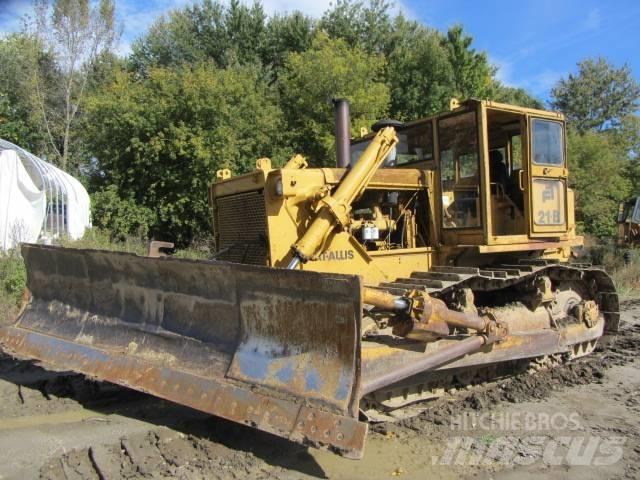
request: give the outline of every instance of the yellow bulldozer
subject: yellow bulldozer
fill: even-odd
[[[1,348],[19,358],[34,359],[51,369],[70,370],[149,393],[310,446],[325,448],[350,458],[361,458],[369,422],[403,417],[412,408],[458,388],[588,354],[602,335],[618,330],[619,304],[612,280],[603,270],[572,261],[571,248],[583,242],[575,232],[573,192],[568,188],[564,117],[556,113],[476,100],[452,103],[450,111],[407,123],[382,119],[358,139],[349,140],[348,102],[335,100],[337,168],[308,168],[306,158],[297,154],[282,168],[273,168],[269,158],[258,159],[255,172],[233,177],[227,169],[219,171],[208,192],[214,223],[215,255],[208,261],[145,257],[132,254],[31,245],[21,247],[28,271],[28,298],[16,322],[0,329]]]
[[[618,211],[617,223],[618,227],[617,246],[623,248],[637,246],[640,242],[640,197],[633,197],[628,200],[620,203]]]

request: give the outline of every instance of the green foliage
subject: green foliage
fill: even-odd
[[[610,256],[615,256],[615,261],[608,261],[610,265],[606,265],[607,271],[611,274],[616,290],[622,299],[632,298],[640,298],[640,252],[637,250],[633,250],[630,255],[632,259],[628,265],[625,265],[621,258],[623,254],[620,250]]]
[[[453,96],[464,99],[473,97],[480,98],[487,98],[492,94],[493,78],[496,68],[489,64],[486,52],[478,52],[471,47],[473,39],[465,33],[461,24],[450,28],[442,42],[443,46],[447,53],[448,59],[452,67],[453,79]]]
[[[27,36],[18,34],[12,34],[0,40],[0,98],[0,137],[38,153],[47,153],[38,110],[36,102],[36,91],[32,82],[33,78],[31,72],[35,64],[39,62],[43,68],[50,64],[50,56],[44,54],[35,40]]]
[[[132,253],[143,256],[147,256],[147,240],[137,236],[128,236],[116,238],[111,231],[93,226],[93,228],[86,229],[84,235],[81,239],[74,240],[67,238],[60,239],[60,245],[66,248],[96,249],[103,250],[118,251]]]
[[[395,19],[393,33],[391,34],[388,58],[388,81],[391,93],[391,116],[400,120],[410,120],[426,116],[448,108],[449,101],[453,95],[454,72],[447,52],[443,47],[441,34],[418,23],[400,16]]]
[[[611,127],[619,126],[622,118],[633,113],[639,108],[638,100],[640,96],[640,86],[634,78],[628,64],[617,69],[602,58],[584,60],[578,64],[578,75],[570,74],[567,79],[562,78],[552,90],[552,106],[565,113],[567,118],[580,133],[590,130],[601,131]]]
[[[26,285],[26,272],[24,263],[18,249],[13,249],[4,253],[0,253],[0,325],[8,319],[14,314],[21,301],[24,289]]]
[[[282,15],[275,15],[270,17],[266,26],[265,41],[262,50],[263,62],[266,69],[270,70],[275,80],[283,68],[286,58],[289,53],[299,53],[308,49],[311,45],[313,38],[313,22],[311,18],[299,12]]]
[[[330,99],[335,98],[346,98],[350,101],[352,126],[368,126],[386,113],[389,102],[389,92],[381,77],[385,63],[381,55],[364,53],[359,47],[351,47],[343,39],[331,39],[324,32],[319,32],[314,39],[309,50],[301,53],[290,53],[285,62],[285,70],[281,78],[282,103],[294,145],[309,157],[313,165],[335,165],[335,152],[333,132],[333,109]]]
[[[193,64],[205,61],[213,61],[218,66],[223,68],[236,63],[244,64],[260,62],[265,41],[266,31],[265,21],[266,16],[260,3],[255,3],[251,6],[244,5],[237,0],[233,0],[227,5],[217,1],[205,0],[178,10],[174,10],[166,17],[162,17],[152,25],[148,33],[133,44],[130,60],[133,68],[138,72],[145,73],[151,68]]]
[[[239,1],[199,0],[158,19],[134,45],[132,54],[125,60],[116,58],[108,49],[90,59],[80,56],[74,73],[67,70],[60,44],[53,50],[27,34],[0,38],[0,135],[49,158],[69,151],[68,169],[91,180],[95,225],[112,231],[110,241],[136,236],[173,240],[183,245],[208,235],[210,224],[206,189],[218,168],[230,168],[235,175],[252,170],[256,158],[270,156],[277,165],[294,152],[306,155],[314,166],[334,165],[334,152],[332,98],[345,97],[351,101],[352,134],[386,116],[408,121],[447,109],[451,98],[483,98],[541,109],[543,103],[522,89],[501,85],[486,53],[475,49],[471,37],[458,24],[444,33],[393,13],[387,0],[338,0],[317,21],[299,11],[267,17],[260,3],[248,4]],[[635,113],[640,90],[627,65],[617,69],[601,59],[580,62],[579,73],[560,80],[553,92],[554,107],[563,110],[576,129],[569,137],[570,177],[578,199],[578,220],[582,231],[600,236],[613,233],[616,202],[632,192],[640,195],[640,121]],[[65,22],[87,38],[92,3],[85,0],[55,0],[52,21],[63,40],[68,38]],[[102,24],[101,38],[109,45],[114,33],[112,0],[101,0],[93,17],[110,20]],[[82,95],[64,101],[64,85],[83,86],[88,100],[83,108]],[[77,109],[69,122],[60,121],[70,109]]]
[[[607,132],[615,143],[624,152],[626,152],[629,159],[636,161],[640,158],[640,116],[633,114],[622,118],[618,127],[619,128],[607,130]]]
[[[343,38],[350,46],[359,46],[367,53],[383,53],[387,59],[384,77],[391,94],[390,113],[392,117],[402,120],[411,120],[433,114],[447,108],[452,97],[465,98],[491,98],[494,92],[494,77],[496,69],[488,61],[487,55],[472,48],[472,40],[459,25],[449,29],[446,35],[415,21],[407,20],[402,14],[392,17],[389,11],[391,4],[383,0],[366,3],[349,0],[339,0],[333,8],[324,13],[318,27],[334,38]]]
[[[24,116],[19,112],[17,107],[9,100],[8,95],[4,92],[0,92],[0,138],[16,143],[21,143],[25,145],[34,141],[29,142],[29,137],[35,136],[36,132],[31,129],[27,121],[23,120]]]
[[[195,237],[209,232],[210,216],[207,200],[207,188],[219,168],[229,168],[236,174],[252,170],[256,158],[263,156],[278,156],[277,146],[282,123],[282,114],[274,102],[273,95],[254,67],[232,67],[222,70],[208,63],[191,67],[150,69],[147,78],[137,80],[133,74],[119,72],[111,85],[89,98],[87,102],[87,141],[97,158],[93,187],[99,191],[112,184],[118,198],[132,202],[154,214],[149,233],[157,238],[172,240],[184,245]]]
[[[368,53],[379,53],[388,52],[388,46],[389,38],[393,29],[391,17],[389,10],[392,4],[384,0],[372,0],[366,3],[358,1],[346,0],[337,0],[332,9],[325,11],[317,27],[333,38],[340,38],[344,40],[350,45],[358,45]]]
[[[140,205],[131,199],[124,199],[119,196],[116,186],[112,184],[91,195],[92,213],[93,222],[95,226],[109,231],[112,239],[122,241],[131,236],[146,239],[148,235],[150,228],[154,223],[154,214],[150,209]]]
[[[626,199],[631,194],[631,183],[625,175],[627,164],[624,157],[610,136],[594,132],[587,132],[582,135],[576,132],[570,132],[568,144],[569,169],[570,173],[570,185],[576,190],[576,218],[578,225],[582,231],[599,237],[612,236],[616,234],[616,214],[619,202]]]
[[[111,50],[118,36],[115,21],[115,0],[100,0],[93,2],[86,0],[34,0],[36,19],[33,31],[29,32],[30,36],[36,39],[42,51],[48,55],[51,61],[45,64],[36,61],[31,67],[31,75],[35,93],[35,101],[51,153],[49,160],[54,161],[64,170],[70,170],[75,173],[81,166],[76,151],[76,144],[82,144],[82,136],[79,132],[81,114],[93,66],[97,59]]]
[[[0,277],[2,280],[2,287],[5,293],[9,295],[18,302],[26,285],[26,273],[23,261],[17,250],[12,250],[5,256],[0,257]]]
[[[578,75],[570,74],[567,79],[560,79],[552,91],[552,106],[564,113],[572,129],[569,133],[568,153],[570,164],[570,179],[576,191],[576,217],[581,230],[598,237],[614,236],[616,232],[616,215],[619,202],[625,200],[634,192],[639,193],[640,175],[636,160],[640,139],[640,122],[633,112],[638,106],[640,87],[633,77],[628,66],[616,68],[601,58],[584,60],[578,64],[579,70]]]

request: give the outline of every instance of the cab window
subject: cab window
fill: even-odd
[[[399,130],[398,135],[399,142],[396,147],[396,152],[395,165],[401,165],[432,160],[433,158],[433,140],[432,125],[430,121],[420,125]]]
[[[533,119],[532,128],[532,134],[533,138],[532,147],[532,157],[533,163],[540,165],[545,165],[560,166],[564,165],[564,150],[562,128],[562,123],[539,119]]]
[[[368,140],[363,140],[356,143],[352,143],[350,149],[350,165],[354,165],[362,154],[371,141],[370,139],[366,139]]]
[[[637,199],[633,210],[633,214],[631,219],[633,223],[640,223],[640,199]]]
[[[478,145],[476,112],[463,113],[438,120],[438,129],[440,152],[440,172],[442,196],[442,207],[443,227],[448,228],[460,228],[477,227],[481,225],[480,214]]]
[[[386,167],[402,166],[405,165],[415,168],[412,164],[429,161],[433,160],[433,129],[431,121],[429,121],[419,125],[406,128],[402,128],[397,130],[398,143],[389,155],[384,165]],[[371,138],[352,143],[350,161],[352,166],[356,162],[366,147],[370,144]]]

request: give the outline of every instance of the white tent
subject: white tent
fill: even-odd
[[[0,139],[0,250],[6,250],[15,246],[21,242],[35,242],[41,239],[45,241],[58,238],[65,235],[73,239],[81,238],[86,228],[91,226],[90,219],[90,202],[88,194],[82,185],[73,177],[12,143]]]

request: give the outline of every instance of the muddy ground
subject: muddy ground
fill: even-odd
[[[363,461],[346,460],[329,453],[302,447],[260,432],[116,386],[88,381],[80,376],[50,373],[32,364],[0,356],[0,478],[87,479],[136,478],[228,479],[239,478],[333,478],[340,479],[433,478],[456,479],[465,478],[524,479],[537,477],[589,479],[612,478],[640,478],[640,301],[624,303],[623,331],[589,357],[533,375],[523,375],[482,388],[471,389],[433,403],[428,410],[417,417],[394,424],[372,425]]]

